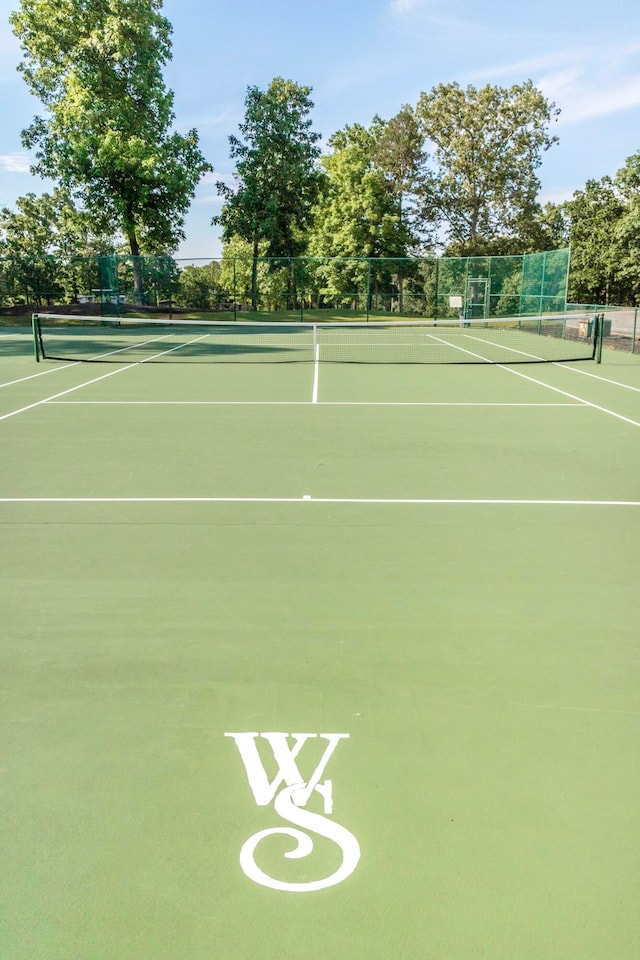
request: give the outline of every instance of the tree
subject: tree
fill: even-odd
[[[45,193],[39,197],[32,193],[18,199],[15,209],[3,208],[0,212],[0,254],[3,258],[5,290],[14,289],[13,299],[34,299],[37,304],[64,296],[75,301],[80,293],[98,285],[96,274],[95,256],[111,253],[115,250],[116,237],[94,234],[89,216],[75,207],[68,191],[58,188],[51,194]]]
[[[375,117],[373,126],[379,128],[373,155],[374,166],[379,170],[390,193],[396,199],[398,207],[398,232],[405,237],[407,250],[418,245],[416,216],[417,210],[417,197],[425,181],[427,156],[424,147],[424,140],[416,114],[410,105],[404,105],[396,116],[385,122]],[[405,270],[399,270],[396,275],[398,290],[398,309],[401,315],[404,311],[404,288]],[[423,234],[427,232],[423,223]],[[429,236],[427,240],[432,241],[433,237]]]
[[[626,290],[619,274],[619,248],[618,237],[619,225],[625,213],[625,205],[612,179],[606,176],[598,180],[589,179],[583,190],[575,191],[571,200],[564,204],[570,223],[570,239],[572,252],[569,296],[574,302],[604,304],[623,302]]]
[[[299,255],[304,248],[304,232],[323,183],[322,173],[317,164],[320,134],[313,131],[309,115],[313,105],[310,99],[311,88],[277,76],[264,92],[254,85],[248,88],[245,103],[245,120],[240,126],[241,137],[229,136],[230,153],[236,164],[235,176],[237,184],[234,190],[221,181],[216,185],[225,202],[221,214],[212,221],[221,224],[225,242],[236,236],[251,244],[253,263],[251,289],[252,308],[257,309],[257,261],[260,245],[266,242],[269,256],[286,257]]]
[[[222,293],[220,279],[220,262],[212,261],[206,264],[188,265],[180,270],[177,287],[176,305],[204,309],[218,309]]]
[[[422,187],[426,174],[427,155],[424,149],[424,140],[416,113],[410,105],[404,105],[396,116],[385,122],[378,117],[374,118],[373,129],[376,135],[373,150],[373,163],[375,168],[379,170],[390,193],[396,198],[398,205],[399,224],[401,228],[406,223],[408,229],[411,230],[416,195]]]
[[[615,229],[615,236],[618,259],[618,276],[625,286],[622,302],[637,304],[640,300],[640,150],[626,160],[624,167],[616,174],[615,183],[620,196],[624,204],[624,211]]]
[[[90,215],[96,230],[122,231],[132,255],[173,250],[184,234],[183,223],[198,181],[210,167],[198,148],[198,135],[194,128],[184,136],[170,131],[174,118],[172,92],[166,89],[161,69],[171,56],[171,24],[160,13],[162,0],[64,0],[22,0],[20,9],[10,16],[14,31],[21,42],[23,57],[20,69],[29,88],[45,107],[48,115],[36,118],[22,134],[24,146],[37,149],[33,172],[53,179],[70,191]],[[142,298],[142,271],[136,270],[136,299]]]
[[[523,84],[505,88],[488,85],[478,90],[471,84],[463,90],[457,83],[441,84],[428,93],[421,94],[417,108],[421,128],[432,153],[432,169],[423,186],[422,208],[425,222],[437,222],[444,231],[445,240],[461,256],[491,253],[504,237],[517,237],[520,224],[535,215],[536,197],[540,186],[536,171],[541,162],[541,153],[557,142],[557,138],[549,135],[549,126],[560,112],[533,85],[530,80]]]
[[[360,291],[371,288],[371,278],[375,287],[383,283],[390,284],[392,267],[387,264],[374,265],[373,279],[371,275],[372,266],[362,258],[405,258],[415,239],[402,215],[399,202],[406,183],[401,163],[380,165],[382,150],[390,146],[386,137],[386,124],[376,117],[368,129],[357,123],[334,133],[328,142],[332,152],[321,159],[327,175],[327,186],[314,212],[314,223],[310,234],[309,249],[313,256],[325,258],[348,258],[322,264],[316,269],[322,281],[325,295],[346,303],[360,297]]]
[[[262,292],[267,287],[270,273],[267,255],[268,241],[261,241],[256,252],[253,244],[236,235],[223,243],[220,279],[223,288],[239,309],[244,309],[246,303],[252,300],[252,294],[257,297],[258,291]]]

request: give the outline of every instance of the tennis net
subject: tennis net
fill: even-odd
[[[317,361],[363,363],[510,363],[579,360],[596,358],[599,321],[593,314],[571,314],[478,320],[335,322],[264,322],[137,319],[66,316],[55,314],[34,314],[33,327],[36,358],[102,362],[272,362]]]

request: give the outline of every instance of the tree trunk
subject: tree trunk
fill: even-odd
[[[128,235],[129,244],[132,257],[132,263],[134,287],[134,303],[137,305],[145,303],[144,302],[143,275],[139,244],[134,229]]]

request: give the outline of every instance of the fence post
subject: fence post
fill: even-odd
[[[237,320],[237,301],[236,278],[236,257],[233,257],[233,311],[234,321]]]
[[[631,352],[635,353],[636,334],[637,328],[638,306],[634,310],[634,317],[632,339],[632,347]]]
[[[438,296],[439,274],[439,258],[435,257],[435,279],[434,302],[433,319],[437,321],[438,315]]]
[[[300,302],[300,321],[304,322],[305,296],[304,271],[302,267],[302,263],[301,258],[296,258],[295,264],[296,274],[296,285]]]
[[[32,328],[34,351],[36,362],[40,362],[39,338],[38,333],[38,315],[33,313],[32,318]]]

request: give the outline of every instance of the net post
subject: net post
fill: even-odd
[[[40,362],[40,351],[39,347],[38,326],[38,314],[33,313],[32,318],[32,328],[34,351],[35,358],[36,362]]]
[[[596,363],[600,364],[602,360],[603,334],[604,332],[604,314],[596,314],[594,318],[594,347]]]

